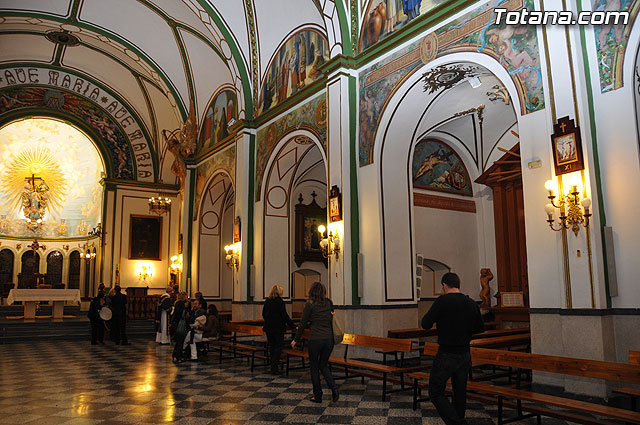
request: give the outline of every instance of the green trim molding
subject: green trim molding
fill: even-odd
[[[597,189],[596,194],[599,215],[601,246],[605,247],[605,236],[604,229],[606,222],[606,212],[604,203],[601,172],[598,149],[593,92],[588,55],[588,50],[586,44],[585,27],[580,25],[580,38],[582,50],[582,54],[589,114],[590,128],[594,166],[594,176]],[[606,250],[602,249],[604,269],[605,283],[605,291],[607,308],[611,308],[612,304],[608,271]],[[578,13],[582,12],[582,2],[577,2]]]
[[[358,277],[359,273],[358,266],[358,258],[360,238],[359,229],[360,231],[359,217],[358,176],[357,135],[356,131],[357,115],[357,89],[356,78],[350,75],[348,78],[349,102],[349,125],[350,165],[349,169],[350,175],[350,213],[351,245],[351,273],[352,305],[360,305],[360,298],[358,295]]]
[[[254,201],[255,179],[255,162],[256,140],[256,135],[249,133],[249,157],[248,190],[247,198],[248,203],[247,224],[246,223],[247,233],[246,255],[247,267],[247,301],[253,301],[253,296],[251,296],[251,266],[254,262],[254,209],[255,205]]]

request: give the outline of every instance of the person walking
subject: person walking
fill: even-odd
[[[293,349],[299,343],[305,328],[309,326],[309,336],[308,347],[310,366],[310,372],[313,389],[312,402],[321,403],[323,394],[320,379],[320,372],[324,377],[326,382],[332,393],[332,399],[335,403],[339,398],[339,392],[328,365],[328,361],[334,345],[332,324],[333,304],[326,296],[326,290],[320,282],[314,282],[309,290],[309,299],[304,308],[301,321],[291,346]]]
[[[466,424],[465,419],[467,378],[472,364],[469,343],[473,334],[483,332],[484,326],[480,310],[476,302],[460,291],[460,279],[456,273],[446,273],[441,279],[444,295],[439,296],[422,319],[421,324],[424,329],[431,329],[435,322],[437,328],[439,348],[434,360],[429,379],[428,390],[429,396],[443,421],[448,425]],[[445,395],[446,384],[450,378],[453,394],[453,406]]]
[[[295,329],[295,325],[287,313],[284,302],[282,298],[283,292],[283,287],[276,284],[271,289],[263,307],[262,314],[264,321],[263,329],[266,334],[269,347],[270,362],[272,375],[280,375],[280,361],[285,332],[287,324],[291,329]]]
[[[112,318],[111,325],[111,332],[116,345],[120,344],[125,345],[129,344],[126,333],[127,297],[121,293],[121,287],[117,284],[114,288],[115,292],[111,301]]]
[[[100,316],[100,311],[105,304],[105,298],[103,292],[98,292],[98,295],[94,298],[90,304],[88,315],[91,325],[91,344],[94,345],[100,344],[104,344],[104,331],[105,329],[103,320]]]

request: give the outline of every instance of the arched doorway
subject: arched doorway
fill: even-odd
[[[21,271],[19,275],[19,288],[35,288],[38,283],[40,260],[40,255],[36,252],[34,257],[34,251],[30,250],[23,253],[21,257]]]
[[[9,249],[2,249],[0,252],[0,296],[5,297],[8,295],[9,290],[13,288],[14,283],[13,278],[14,261],[15,257],[14,253]]]
[[[62,284],[63,254],[59,251],[55,250],[55,251],[50,252],[47,256],[46,282],[53,286]]]
[[[198,262],[198,271],[197,290],[203,293],[204,298],[211,298],[230,303],[233,298],[233,274],[235,270],[233,263],[230,268],[226,263],[226,253],[223,247],[233,244],[233,229],[235,217],[235,193],[232,181],[227,172],[218,172],[213,176],[204,192],[201,203],[199,219]],[[217,306],[226,310],[231,310],[225,305]]]
[[[68,289],[79,289],[80,287],[81,259],[79,251],[75,250],[70,253],[69,259],[68,282]]]
[[[461,276],[462,291],[477,299],[480,291],[480,268],[489,268],[495,271],[497,262],[495,243],[492,195],[490,189],[474,181],[505,154],[499,149],[508,150],[518,143],[518,100],[512,81],[503,69],[485,58],[461,54],[457,57],[472,57],[479,60],[452,62],[450,58],[441,58],[407,80],[390,101],[378,127],[376,139],[381,181],[383,268],[384,301],[415,301],[416,266],[417,254],[437,259]],[[434,297],[433,289],[423,287],[422,294],[429,293]],[[406,170],[399,169],[399,164],[406,164]]]
[[[284,298],[292,298],[294,274],[298,269],[317,273],[319,279],[327,288],[330,294],[326,261],[322,256],[319,246],[314,245],[318,224],[326,222],[327,190],[327,168],[323,149],[310,135],[300,134],[283,140],[270,159],[264,181],[264,191],[262,195],[263,211],[262,251],[263,255],[262,280],[262,298],[268,293],[272,285],[278,284],[284,287]]]

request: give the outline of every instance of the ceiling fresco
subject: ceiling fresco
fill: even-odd
[[[136,118],[158,169],[155,181],[172,184],[179,182],[171,172],[172,157],[162,137],[163,130],[172,131],[182,126],[193,102],[199,131],[211,115],[210,107],[223,88],[235,102],[233,114],[237,120],[254,117],[258,110],[260,94],[270,65],[288,40],[302,31],[312,31],[321,43],[313,43],[314,51],[312,56],[308,42],[306,60],[316,59],[315,50],[319,49],[323,60],[342,52],[342,37],[338,11],[345,22],[345,3],[326,0],[271,0],[266,2],[251,0],[74,0],[6,0],[0,3],[0,65],[7,67],[33,67],[54,69],[62,73],[70,73],[120,98]]]

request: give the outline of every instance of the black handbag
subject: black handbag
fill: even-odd
[[[186,336],[187,330],[187,325],[185,315],[185,310],[183,310],[181,317],[177,325],[175,330],[175,334],[178,336]]]

